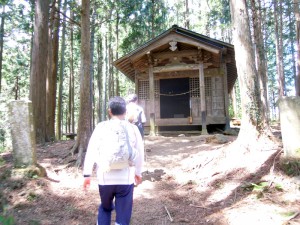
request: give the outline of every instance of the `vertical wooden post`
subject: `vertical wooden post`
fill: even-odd
[[[139,87],[137,75],[138,75],[136,69],[135,72],[135,95],[136,93],[139,98],[138,92],[140,91],[138,91],[139,89],[138,90]]]
[[[199,82],[200,90],[201,108],[201,116],[202,130],[201,134],[203,135],[208,134],[207,130],[206,121],[206,108],[205,95],[205,91],[204,74],[204,66],[202,62],[200,62],[199,65]]]
[[[150,109],[150,117],[149,121],[150,125],[150,136],[155,136],[155,95],[154,91],[155,91],[154,83],[154,79],[153,64],[149,64],[149,85]]]
[[[136,94],[139,98],[139,81],[137,77],[138,74],[136,70],[134,72],[134,83],[135,87],[134,87],[135,89],[134,93],[136,93]]]
[[[230,128],[230,124],[229,107],[229,96],[228,91],[227,74],[227,68],[226,63],[222,63],[223,84],[224,92],[224,103],[225,111],[226,123],[225,130],[231,129]]]

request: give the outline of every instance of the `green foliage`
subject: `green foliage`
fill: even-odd
[[[10,178],[12,173],[11,170],[8,169],[6,170],[1,173],[0,180],[4,180]]]
[[[220,27],[225,26],[223,27],[229,26],[229,25],[231,22],[230,9],[230,5],[228,0],[226,0],[214,1],[210,0],[208,4],[209,4],[210,11],[209,12],[209,21],[210,21],[207,25],[211,27],[220,26]]]
[[[290,211],[286,211],[288,212],[284,212],[280,213],[282,216],[287,217],[292,217],[298,214],[298,212]]]
[[[246,183],[241,186],[245,191],[249,191],[255,193],[257,198],[261,198],[265,195],[263,194],[269,192],[273,190],[278,191],[283,191],[283,189],[281,185],[279,184],[275,184],[275,186],[271,186],[269,182],[263,181],[262,182],[254,183]]]
[[[0,117],[2,118],[0,121],[0,153],[5,152],[10,145],[11,142],[9,129],[8,112],[7,103],[4,98],[0,98]]]
[[[30,192],[27,197],[27,200],[31,202],[35,201],[38,197],[34,192]]]
[[[257,184],[253,183],[251,183],[252,187],[252,191],[262,192],[267,190],[268,188],[268,182],[261,182]]]
[[[275,186],[275,190],[282,192],[284,190],[282,186],[280,184],[276,184]]]
[[[282,160],[281,160],[279,164],[279,168],[287,175],[292,177],[295,176],[299,176],[300,174],[300,159],[294,158],[287,158]]]
[[[10,216],[0,215],[0,224],[5,225],[14,225],[16,224],[13,216]]]
[[[36,220],[30,220],[29,223],[29,225],[41,225],[42,223],[40,221]]]
[[[4,165],[5,164],[5,160],[0,156],[0,167]]]
[[[120,13],[120,24],[127,30],[127,34],[124,38],[120,47],[125,55],[126,54],[145,43],[146,41],[150,40],[162,32],[167,29],[166,20],[167,9],[166,8],[163,1],[154,1],[154,6],[150,0],[146,1],[132,1],[128,4],[121,5],[122,7]]]
[[[8,215],[7,212],[7,208],[4,202],[5,202],[5,195],[4,197],[0,191],[0,213],[1,211],[0,216],[0,224],[3,225],[14,225],[16,224],[15,221],[14,217],[12,215]]]

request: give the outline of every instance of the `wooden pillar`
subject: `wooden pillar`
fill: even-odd
[[[150,131],[149,135],[151,136],[155,136],[155,94],[154,79],[153,64],[150,64],[149,67],[149,72],[148,70],[149,76],[149,88],[150,106],[150,116],[149,121],[150,127]]]
[[[207,130],[206,119],[206,108],[205,95],[205,91],[204,74],[204,66],[202,62],[200,62],[199,65],[199,80],[200,90],[201,108],[201,118],[202,130],[201,134],[203,135],[208,134]]]
[[[226,63],[222,63],[223,80],[224,96],[224,101],[225,113],[226,121],[225,130],[231,129],[230,128],[230,124],[229,107],[229,96],[228,91],[227,74],[227,68]]]
[[[138,92],[140,91],[138,91],[139,89],[138,90],[139,87],[137,75],[138,75],[136,69],[135,72],[135,95],[136,93],[139,98]]]

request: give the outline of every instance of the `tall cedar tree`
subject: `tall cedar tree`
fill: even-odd
[[[294,0],[294,11],[296,19],[296,35],[297,53],[297,61],[296,65],[297,69],[296,71],[295,82],[296,96],[300,96],[300,20],[299,3],[300,5],[299,0]]]
[[[48,62],[47,85],[47,94],[46,98],[47,98],[46,102],[47,102],[46,106],[47,114],[46,121],[47,127],[46,125],[47,133],[47,141],[51,141],[55,140],[55,113],[56,105],[57,75],[58,63],[59,41],[59,27],[60,15],[59,11],[60,7],[60,0],[54,0],[52,3],[50,18],[49,36],[48,57]]]
[[[80,106],[78,126],[77,134],[78,134],[76,143],[71,150],[73,154],[78,151],[78,155],[76,164],[79,166],[82,162],[83,153],[86,151],[87,147],[92,131],[92,109],[91,94],[90,69],[90,62],[91,64],[90,55],[90,4],[90,0],[82,0],[81,19],[81,59],[80,82]]]
[[[2,8],[1,20],[0,29],[0,94],[1,92],[2,86],[1,82],[2,80],[2,71],[3,55],[3,47],[4,31],[5,15],[5,5],[3,5]]]
[[[285,86],[285,80],[283,60],[283,33],[282,8],[282,1],[280,0],[273,0],[274,12],[275,31],[276,51],[276,64],[278,79],[278,93],[279,97],[285,96],[286,95]]]
[[[57,112],[56,130],[56,136],[59,141],[61,138],[62,125],[63,115],[63,83],[64,77],[65,57],[65,51],[66,45],[65,47],[66,31],[66,17],[64,17],[62,23],[61,40],[60,61],[59,80],[58,92],[57,103]],[[63,4],[63,14],[66,15],[67,7],[67,0],[65,0]]]
[[[233,39],[236,50],[235,53],[235,57],[239,79],[239,83],[241,96],[242,120],[242,123],[238,138],[238,143],[245,147],[247,149],[255,149],[254,145],[260,137],[262,141],[269,141],[268,135],[270,135],[263,122],[263,116],[261,113],[261,102],[259,85],[257,71],[255,65],[254,51],[251,39],[249,20],[247,9],[246,0],[230,0],[230,4],[233,28]],[[265,136],[265,130],[267,133]]]
[[[35,7],[34,37],[33,44],[31,65],[30,88],[30,98],[32,102],[33,114],[35,128],[36,138],[37,143],[44,144],[46,137],[46,85],[47,65],[48,43],[48,31],[49,9],[49,0],[37,0]]]
[[[250,1],[251,5],[252,19],[253,27],[253,34],[254,38],[253,39],[255,46],[256,67],[258,72],[258,79],[260,87],[261,107],[262,122],[266,125],[268,125],[268,109],[267,88],[267,72],[265,56],[265,51],[263,39],[261,15],[261,10],[260,1],[258,0],[252,0]]]

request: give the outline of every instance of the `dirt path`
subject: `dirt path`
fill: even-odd
[[[289,224],[299,224],[299,217],[300,193],[300,179],[287,177],[277,170],[275,165],[281,154],[279,149],[253,153],[239,151],[238,147],[233,142],[235,137],[227,137],[229,142],[222,144],[214,143],[211,135],[209,136],[173,137],[146,137],[145,144],[147,157],[143,183],[135,189],[132,225],[165,225],[170,224],[177,225],[182,224],[197,225],[204,224],[211,225],[270,224],[274,225]],[[7,154],[1,157],[7,162],[0,167],[1,178],[0,191],[1,202],[5,205],[6,213],[13,214],[17,225],[54,225],[58,224],[79,225],[91,225],[95,224],[99,200],[97,183],[94,177],[90,189],[87,193],[82,190],[82,173],[73,166],[73,159],[68,156],[69,149],[73,145],[73,141],[65,141],[38,148],[38,162],[47,169],[49,179],[13,179],[8,176],[11,165],[11,156]],[[262,188],[258,185],[263,181],[267,181],[266,187]]]

